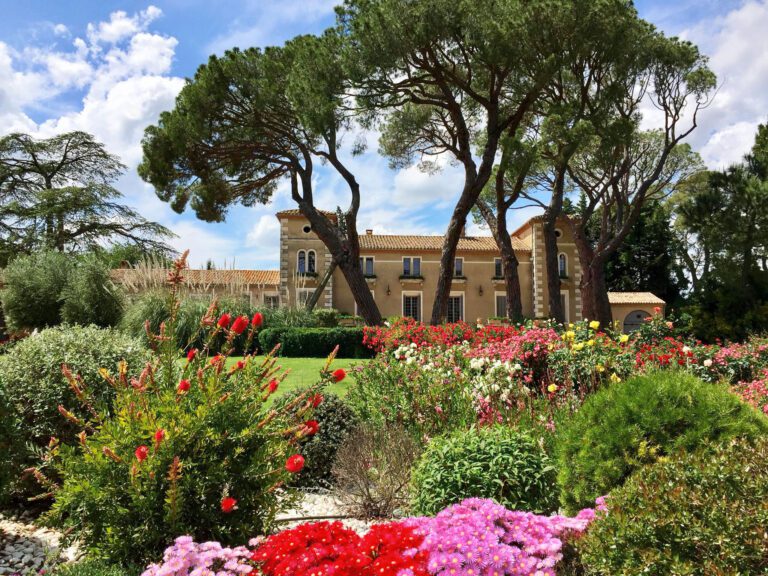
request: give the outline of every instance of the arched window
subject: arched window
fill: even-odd
[[[306,252],[303,250],[299,250],[297,257],[297,271],[301,274],[306,272]]]
[[[307,257],[308,261],[307,266],[307,273],[316,273],[316,254],[314,250],[310,250]]]
[[[558,264],[559,274],[562,279],[568,276],[567,257],[566,253],[560,253],[558,256]]]

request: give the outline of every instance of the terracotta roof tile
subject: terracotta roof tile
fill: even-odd
[[[608,296],[610,304],[641,304],[664,305],[665,301],[650,292],[609,292]]]
[[[284,217],[299,218],[306,218],[299,209],[287,209],[276,213],[276,217],[280,218]],[[323,214],[329,218],[336,219],[336,213],[331,211],[319,210],[319,212]]]
[[[360,251],[387,251],[410,250],[438,251],[442,250],[444,236],[389,235],[370,234],[360,234]],[[480,252],[492,252],[496,253],[499,251],[495,241],[491,236],[482,236],[478,237],[464,237],[459,240],[458,251],[463,252],[475,251]],[[513,249],[517,251],[531,251],[530,245],[522,240],[512,237]]]
[[[280,276],[279,270],[210,270],[188,269],[184,273],[185,282],[191,284],[223,284],[236,283],[253,285],[279,286]],[[147,276],[148,271],[127,268],[113,270],[111,274],[114,281],[119,282],[128,282]],[[158,278],[154,281],[163,282],[168,271],[164,269],[155,269],[148,273]]]

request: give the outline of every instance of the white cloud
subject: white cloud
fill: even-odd
[[[152,21],[160,17],[162,13],[160,9],[154,6],[149,6],[147,9],[130,16],[124,11],[118,11],[111,13],[109,22],[101,22],[97,24],[89,24],[87,28],[87,36],[92,45],[98,45],[102,43],[109,43],[114,44],[146,29]]]
[[[265,214],[258,219],[247,234],[245,242],[245,247],[256,248],[261,254],[275,254],[279,253],[279,240],[280,226],[278,221],[274,214]]]
[[[203,267],[209,259],[222,267],[230,267],[231,260],[238,251],[238,245],[236,241],[211,231],[211,229],[203,224],[191,221],[178,221],[170,227],[178,237],[169,242],[179,252],[189,249],[189,263],[191,267]]]

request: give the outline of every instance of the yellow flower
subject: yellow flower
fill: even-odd
[[[622,334],[619,338],[619,342],[623,344],[624,343],[628,342],[629,338],[630,337],[626,334]]]
[[[610,381],[614,383],[619,383],[621,382],[621,378],[615,373],[612,373],[610,377]]]
[[[594,346],[595,342],[593,339],[591,339],[587,341],[587,345],[591,347]]]
[[[605,366],[601,364],[598,363],[596,366],[596,370],[601,373],[605,371]]]
[[[568,339],[573,340],[575,337],[575,333],[573,330],[569,330],[565,333],[565,337]]]
[[[583,349],[584,347],[584,343],[580,342],[573,345],[573,348],[575,351],[579,351]]]
[[[589,327],[594,330],[596,330],[599,328],[600,324],[600,322],[596,320],[594,320],[589,323]]]
[[[572,329],[574,328],[574,324],[573,323],[569,323],[568,327],[570,328],[568,329]]]
[[[550,384],[547,389],[550,393],[553,393],[557,391],[558,387],[558,386],[554,384]]]

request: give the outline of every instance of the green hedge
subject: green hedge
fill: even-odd
[[[281,344],[280,355],[286,357],[327,357],[337,344],[339,347],[338,358],[371,358],[374,352],[363,345],[363,328],[292,328],[270,328],[263,330],[259,333],[259,343],[262,351],[267,352],[273,349],[277,344]]]

